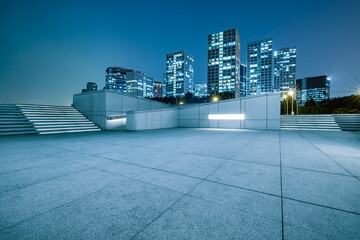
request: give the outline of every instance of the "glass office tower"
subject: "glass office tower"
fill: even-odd
[[[246,74],[247,66],[245,64],[241,64],[240,67],[240,97],[246,97]]]
[[[330,99],[330,77],[326,75],[321,75],[323,76],[311,77],[296,80],[296,88],[298,96],[299,102],[299,106],[304,106],[305,102],[311,99],[312,99],[316,102],[321,102],[321,101],[326,99]]]
[[[247,45],[247,75],[246,80],[247,96],[256,95],[264,93],[273,92],[273,88],[272,69],[273,65],[272,63],[273,51],[272,46],[273,42],[272,38],[250,42]]]
[[[127,73],[126,78],[126,87],[127,85],[126,91],[128,94],[140,97],[153,97],[154,88],[153,85],[153,78],[148,76],[145,74],[139,71],[131,71]]]
[[[131,69],[120,67],[108,67],[106,70],[106,78],[105,89],[108,89],[124,93],[126,93],[126,74],[129,72],[134,71]]]
[[[195,96],[198,97],[203,97],[207,96],[207,84],[205,83],[196,83],[195,86]]]
[[[290,89],[295,89],[296,85],[296,47],[290,48],[282,48],[277,51],[274,51],[274,92],[280,92],[284,93],[286,91]]]
[[[187,51],[183,50],[178,52],[170,53],[166,55],[166,73],[165,77],[166,81],[165,80],[166,90],[166,96],[172,96],[176,97],[178,96],[182,96],[189,92],[193,94],[194,82],[194,59]]]
[[[237,29],[232,29],[208,35],[208,45],[207,80],[208,94],[211,95],[221,92],[231,92],[235,93],[235,97],[240,97],[240,38]]]
[[[153,82],[154,90],[154,97],[157,98],[162,98],[163,96],[163,84],[164,83],[155,81]]]

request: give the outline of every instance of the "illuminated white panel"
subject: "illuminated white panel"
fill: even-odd
[[[245,114],[209,114],[208,117],[209,120],[244,120],[245,118]]]

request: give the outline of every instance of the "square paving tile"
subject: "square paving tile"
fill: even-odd
[[[283,170],[283,196],[290,198],[304,201],[321,205],[353,212],[360,214],[360,181],[351,176],[345,176],[333,174],[285,168]]]
[[[243,188],[276,195],[281,197],[280,174],[280,168],[275,166],[271,166],[259,164],[243,162],[229,160],[222,166],[209,176],[207,179],[211,181],[237,186]]]
[[[135,239],[245,239],[249,238],[258,239],[281,239],[281,222],[270,220],[241,211],[223,206],[215,203],[187,196],[183,198],[136,236]]]

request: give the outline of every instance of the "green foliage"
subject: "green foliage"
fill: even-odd
[[[215,96],[216,96],[221,100],[231,99],[235,98],[235,97],[234,93],[230,92],[225,92],[214,95],[203,97],[197,97],[193,95],[194,94],[188,92],[188,93],[185,94],[185,96],[177,97],[170,97],[154,98],[150,98],[153,100],[165,103],[172,104],[178,104],[181,102],[185,103],[183,104],[200,103],[204,103],[211,102],[212,98]]]
[[[323,100],[322,102],[317,103],[312,99],[306,102],[303,107],[299,107],[299,114],[343,114],[360,113],[360,96],[358,95],[352,95],[350,96],[340,97],[332,99]]]

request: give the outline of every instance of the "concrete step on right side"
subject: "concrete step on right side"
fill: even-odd
[[[332,115],[285,115],[281,116],[281,130],[320,130],[339,131],[341,130],[339,126]]]

